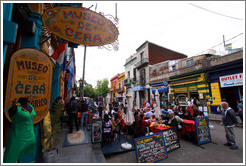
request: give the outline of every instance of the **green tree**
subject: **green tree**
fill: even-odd
[[[94,98],[95,96],[95,90],[92,86],[92,85],[86,82],[85,81],[84,88],[84,96],[87,97]]]
[[[109,83],[108,79],[104,78],[106,79],[100,80],[97,81],[96,91],[96,95],[97,95],[101,96],[105,98],[106,97],[108,92],[109,92],[109,86],[108,88]]]

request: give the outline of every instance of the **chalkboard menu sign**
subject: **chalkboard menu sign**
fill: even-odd
[[[170,152],[175,150],[179,148],[180,148],[180,143],[178,135],[178,132],[176,127],[171,127],[173,128],[169,128],[161,131],[163,134],[165,142],[165,147],[166,145],[167,152]]]
[[[210,130],[209,125],[209,120],[207,116],[203,116],[205,117],[199,117],[195,118],[196,134],[197,138],[197,142],[198,144],[202,144],[208,142],[212,141],[211,140]]]
[[[163,136],[163,134],[161,133],[157,133],[155,134],[142,137],[141,137],[134,139],[135,150],[136,152],[137,162],[142,163],[150,163],[159,161],[167,158],[168,157]]]
[[[102,120],[100,119],[93,119],[92,122],[91,135],[92,143],[98,143],[102,141]]]

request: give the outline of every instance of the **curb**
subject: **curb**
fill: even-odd
[[[221,122],[221,119],[209,118],[209,121],[212,121]],[[243,124],[241,123],[239,123],[234,125],[236,126],[234,127],[238,127],[243,128]]]

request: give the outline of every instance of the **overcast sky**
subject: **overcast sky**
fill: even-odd
[[[223,35],[225,36],[225,40],[229,40],[235,36],[239,36],[225,43],[232,43],[232,48],[244,47],[245,39],[245,1],[239,1],[180,1],[169,2],[165,1],[117,1],[108,1],[104,2],[100,1],[83,1],[83,7],[87,8],[94,5],[91,10],[95,11],[95,7],[97,3],[96,11],[115,16],[115,3],[117,3],[117,16],[119,19],[119,26],[118,24],[119,35],[118,39],[119,43],[119,51],[103,49],[96,47],[87,47],[85,73],[85,80],[95,87],[97,80],[101,80],[105,78],[109,80],[117,74],[125,71],[124,65],[127,58],[136,53],[136,49],[147,40],[158,45],[184,54],[189,57],[197,55],[200,53],[206,53],[206,50],[223,42]],[[76,79],[79,80],[82,76],[83,68],[84,46],[80,46],[75,50],[76,64]],[[224,51],[222,45],[212,48],[222,55]],[[214,11],[210,12],[200,8],[199,7]],[[212,12],[219,13],[218,15]],[[226,16],[219,15],[220,13]],[[243,33],[243,35],[238,34]]]

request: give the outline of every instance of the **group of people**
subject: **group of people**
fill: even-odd
[[[78,116],[78,112],[82,113],[80,122],[81,122],[80,126],[87,125],[87,119],[88,111],[91,111],[94,116],[102,117],[103,123],[103,134],[110,134],[114,140],[118,134],[126,131],[130,134],[132,133],[135,138],[141,136],[145,136],[152,122],[157,122],[161,124],[165,124],[169,126],[174,126],[181,130],[182,126],[183,119],[193,120],[197,117],[205,116],[202,111],[198,110],[197,106],[193,100],[193,104],[185,107],[178,105],[168,105],[167,107],[161,106],[161,115],[157,118],[154,113],[156,104],[154,102],[150,104],[146,102],[138,109],[133,108],[132,113],[133,111],[135,121],[128,127],[125,122],[126,114],[127,107],[120,103],[114,102],[108,106],[108,110],[106,107],[106,102],[99,105],[102,109],[100,114],[99,111],[99,106],[95,101],[91,100],[85,100],[79,101],[72,97],[67,105],[66,103],[65,109],[68,114],[70,118],[70,132],[73,133],[73,123],[75,123],[76,130],[79,130]],[[231,146],[231,149],[236,149],[238,148],[235,140],[235,136],[233,131],[233,127],[235,123],[237,123],[235,115],[234,110],[230,108],[227,102],[223,101],[221,104],[222,121],[225,126],[226,137],[227,141],[226,146]],[[243,108],[241,103],[238,102],[239,114],[242,121],[242,116]],[[178,102],[175,103],[178,104]]]

